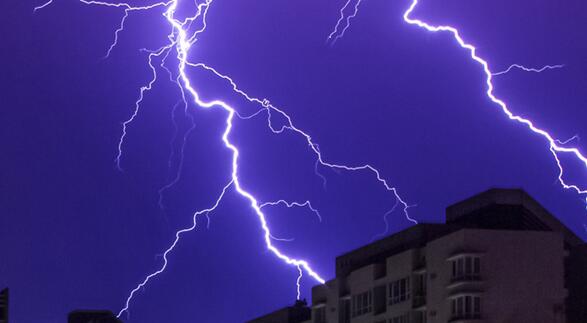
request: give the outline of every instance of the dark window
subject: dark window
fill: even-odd
[[[395,281],[389,284],[389,304],[391,305],[399,303],[408,300],[410,297],[410,281],[408,277]]]
[[[368,291],[363,293],[352,296],[352,317],[359,316],[368,313],[372,311],[372,291]]]
[[[425,311],[416,311],[414,317],[414,322],[412,323],[426,323],[427,321],[427,312]]]
[[[451,320],[464,319],[479,319],[481,316],[481,307],[480,296],[475,296],[468,295],[455,298],[451,300]]]
[[[341,307],[340,305],[341,311],[339,317],[339,323],[350,323],[351,311],[351,303],[350,299],[342,299],[340,303]]]
[[[314,318],[313,322],[316,323],[326,323],[326,307],[324,306],[325,307],[316,308],[314,311]]]
[[[477,256],[464,256],[456,259],[452,261],[452,281],[461,281],[465,280],[469,281],[474,280],[480,280],[480,272],[481,268],[480,263],[480,258]]]
[[[389,321],[389,323],[409,323],[409,314],[405,313],[407,314],[405,314],[391,318]]]
[[[417,274],[415,277],[415,283],[414,281],[415,287],[414,285],[415,293],[419,296],[425,296],[426,294],[426,275],[424,274]]]
[[[387,286],[385,285],[379,285],[381,286],[376,286],[373,290],[373,308],[374,314],[377,314],[382,313],[386,311],[387,303],[387,292],[386,294]]]

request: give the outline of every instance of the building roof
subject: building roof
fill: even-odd
[[[455,225],[439,224],[418,224],[369,244],[341,255],[336,258],[336,276],[345,276],[355,270],[371,264],[380,263],[384,263],[388,257],[402,252],[411,249],[423,247],[427,242],[438,238],[460,229],[460,227]]]
[[[567,244],[571,246],[581,245],[585,242],[570,230],[525,191],[521,189],[500,189],[494,188],[473,196],[446,208],[446,221],[450,224],[457,224],[469,228],[538,231],[552,231],[562,233]]]
[[[528,231],[547,231],[560,232],[563,236],[566,244],[571,247],[585,243],[555,217],[524,191],[520,189],[490,189],[447,207],[446,212],[446,223],[428,224],[418,224],[367,245],[341,255],[336,258],[336,276],[345,276],[355,270],[371,264],[382,263],[389,257],[407,250],[425,246],[428,242],[457,231],[464,229],[515,230]]]

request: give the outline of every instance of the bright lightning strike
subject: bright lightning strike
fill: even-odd
[[[154,65],[153,60],[172,48],[175,48],[179,74],[177,80],[185,103],[187,94],[191,97],[194,103],[204,109],[220,109],[226,113],[225,128],[221,138],[224,145],[232,154],[232,163],[231,180],[224,188],[212,207],[195,212],[192,225],[177,232],[174,242],[163,254],[164,262],[160,269],[150,274],[132,290],[118,316],[128,311],[131,302],[136,292],[146,285],[153,278],[162,273],[166,269],[168,261],[167,255],[174,249],[183,233],[189,232],[195,229],[198,216],[207,215],[216,209],[223,199],[229,187],[233,187],[237,193],[247,200],[259,219],[264,234],[264,238],[267,249],[284,262],[297,268],[300,273],[296,282],[299,296],[300,281],[303,271],[320,283],[324,283],[324,279],[313,270],[307,261],[289,257],[272,244],[272,236],[260,204],[254,196],[244,189],[240,182],[238,171],[239,149],[230,140],[234,117],[238,115],[235,109],[223,101],[219,100],[205,101],[200,98],[200,94],[192,85],[191,81],[186,72],[187,60],[191,47],[197,40],[197,36],[206,29],[206,13],[212,1],[210,0],[198,6],[198,11],[194,16],[182,21],[178,20],[175,16],[179,0],[175,0],[139,7],[134,7],[126,3],[114,3],[95,1],[80,0],[83,4],[113,7],[121,7],[125,9],[125,14],[118,29],[115,33],[115,39],[113,44],[109,49],[107,56],[117,43],[118,33],[124,29],[124,23],[129,11],[146,10],[162,6],[168,8],[163,15],[172,28],[172,32],[168,37],[170,43],[156,51],[151,52],[148,56],[148,65],[152,72],[152,77],[148,83],[140,88],[139,96],[135,103],[135,107],[130,118],[123,123],[123,132],[118,145],[118,153],[115,160],[117,167],[121,169],[122,146],[127,133],[127,126],[133,122],[138,113],[146,92],[150,91],[157,79],[157,71]],[[203,26],[190,34],[190,29],[192,22],[202,15]],[[266,107],[268,101],[260,102]],[[307,140],[310,140],[309,136],[305,135]],[[44,7],[51,3],[47,3]]]
[[[182,22],[174,17],[178,4],[178,0],[174,0],[170,5],[164,15],[168,22],[173,28],[173,32],[170,37],[177,52],[177,57],[179,64],[179,77],[181,81],[183,90],[191,95],[194,102],[199,106],[205,109],[219,108],[227,113],[226,124],[225,130],[221,138],[226,148],[232,152],[232,162],[231,183],[239,194],[249,201],[251,207],[255,212],[259,219],[264,233],[266,247],[275,255],[280,259],[286,263],[303,269],[312,277],[320,283],[324,283],[324,279],[317,274],[310,266],[307,261],[288,257],[273,245],[271,241],[271,233],[264,214],[256,198],[242,187],[238,174],[238,165],[239,149],[231,142],[229,137],[233,126],[233,119],[236,114],[236,110],[223,101],[219,100],[207,101],[203,101],[197,91],[192,85],[186,71],[187,59],[190,50],[196,39],[197,34],[204,31],[206,25],[190,36],[185,28],[186,24],[192,20],[196,19],[196,15]],[[128,305],[132,299],[133,294],[132,291],[127,300],[127,304],[119,314],[119,316],[128,309]],[[222,194],[213,208],[206,210],[206,213],[214,210],[221,201],[224,194]],[[205,4],[207,10],[211,2]],[[163,271],[164,267],[162,270],[155,273],[155,275]],[[149,277],[155,277],[152,273]],[[173,249],[173,245],[168,251]]]
[[[408,210],[411,206],[404,201],[399,194],[396,188],[390,185],[381,175],[380,171],[376,168],[369,164],[355,166],[351,166],[327,162],[323,157],[318,144],[314,142],[309,134],[298,128],[294,125],[290,116],[281,109],[272,104],[268,99],[261,99],[251,96],[239,88],[233,80],[233,79],[202,63],[190,63],[185,63],[190,66],[202,68],[211,72],[217,76],[224,79],[230,83],[234,92],[239,94],[250,102],[260,104],[267,110],[268,116],[267,122],[269,127],[274,134],[279,134],[286,130],[293,132],[304,138],[308,146],[316,157],[316,166],[318,165],[335,170],[353,171],[367,171],[372,173],[375,177],[383,186],[386,190],[392,193],[395,199],[402,207],[405,218],[415,224],[419,223],[409,215]],[[286,119],[286,123],[278,129],[274,128],[271,121],[271,112],[277,113]],[[263,110],[260,110],[251,116],[255,116]],[[317,174],[324,180],[324,176]]]
[[[300,273],[296,282],[299,299],[300,280],[304,271],[320,283],[325,282],[305,260],[291,258],[284,254],[271,243],[271,233],[264,214],[261,209],[264,205],[242,187],[238,174],[239,149],[229,140],[235,116],[245,119],[254,117],[263,111],[267,111],[267,123],[272,132],[277,134],[287,130],[302,136],[316,156],[316,166],[320,165],[335,170],[358,171],[367,171],[372,173],[385,189],[393,194],[396,200],[396,205],[401,204],[407,220],[418,223],[406,213],[409,206],[399,195],[396,189],[388,184],[377,169],[370,165],[350,166],[332,163],[325,161],[317,145],[307,133],[294,126],[290,117],[282,110],[271,104],[269,100],[252,97],[239,89],[231,78],[202,63],[195,64],[188,62],[188,55],[199,34],[206,29],[206,16],[211,0],[198,5],[198,12],[194,16],[181,21],[174,17],[180,0],[173,0],[135,7],[125,3],[113,3],[98,1],[78,0],[84,4],[120,8],[124,8],[125,13],[118,28],[115,32],[113,41],[106,54],[107,58],[118,41],[118,34],[123,31],[126,19],[130,11],[149,10],[158,7],[168,8],[163,15],[172,29],[169,39],[169,44],[149,54],[147,63],[152,71],[152,79],[141,89],[131,117],[123,123],[123,133],[119,142],[116,166],[121,169],[122,146],[127,133],[127,127],[137,115],[146,92],[150,90],[157,79],[157,72],[152,60],[166,53],[160,66],[164,68],[164,62],[172,49],[176,52],[179,74],[176,80],[187,108],[187,96],[191,97],[193,102],[204,109],[220,109],[226,113],[225,128],[221,140],[226,148],[232,153],[232,163],[231,180],[224,188],[212,207],[198,211],[194,213],[192,226],[178,231],[174,242],[163,254],[164,263],[160,269],[149,275],[132,291],[119,315],[127,311],[135,293],[152,279],[164,271],[168,262],[167,257],[179,241],[181,235],[195,229],[197,217],[201,215],[208,217],[209,213],[215,210],[223,199],[228,189],[233,187],[238,194],[249,202],[260,222],[263,231],[267,249],[284,262],[297,268]],[[569,143],[556,140],[547,132],[533,125],[530,120],[514,115],[503,101],[494,96],[493,91],[492,76],[508,72],[490,73],[487,61],[477,56],[475,47],[465,42],[456,28],[449,26],[432,26],[420,20],[409,18],[419,1],[413,0],[403,16],[405,22],[433,32],[449,32],[463,49],[468,50],[472,59],[481,65],[486,75],[487,97],[501,108],[508,118],[526,126],[533,132],[543,137],[549,144],[549,148],[558,166],[559,172],[558,180],[564,188],[573,190],[580,194],[587,194],[587,190],[573,184],[567,184],[563,178],[563,169],[558,154],[570,154],[587,166],[587,160],[577,148],[561,147]],[[252,102],[259,104],[264,108],[252,115],[243,117],[232,107],[220,100],[204,101],[191,83],[186,71],[187,66],[203,68],[230,82],[234,91]],[[356,16],[361,0],[356,0],[353,13],[345,18],[344,11],[351,4],[349,0],[341,10],[341,17],[338,21],[334,30],[328,37],[332,44],[343,35],[350,25],[350,20]],[[288,121],[278,129],[272,125],[272,112],[281,115]],[[194,32],[190,31],[193,22],[201,16],[203,26]],[[53,0],[34,8],[35,12],[50,5]]]
[[[296,288],[297,286],[296,295],[296,299],[299,300],[301,296],[301,290],[300,292],[301,286],[301,280],[303,276],[303,270],[298,266],[297,268],[299,273],[296,282]]]
[[[412,0],[411,4],[404,13],[403,20],[410,25],[415,25],[430,32],[449,32],[457,42],[460,47],[469,51],[471,59],[480,64],[486,76],[486,95],[491,101],[499,106],[504,114],[511,120],[524,125],[534,133],[539,135],[545,139],[549,145],[549,150],[555,161],[559,171],[558,180],[563,188],[575,191],[579,195],[587,195],[587,188],[582,188],[577,184],[570,184],[564,181],[564,168],[561,163],[559,154],[570,154],[587,168],[587,158],[575,147],[568,148],[562,146],[567,144],[573,140],[561,141],[556,139],[546,131],[535,126],[532,121],[514,114],[503,100],[497,98],[494,94],[493,76],[502,75],[509,72],[513,69],[519,69],[526,72],[531,72],[540,73],[547,70],[553,69],[564,68],[563,64],[553,65],[547,65],[541,68],[529,68],[519,64],[512,64],[506,70],[493,73],[489,68],[489,63],[478,55],[476,47],[469,43],[465,42],[456,28],[446,25],[433,26],[421,20],[410,17],[420,0]],[[341,16],[335,27],[333,32],[328,36],[328,40],[336,33],[344,17],[344,12],[351,0],[348,0],[341,10]],[[353,14],[346,19],[347,23],[342,33],[339,33],[339,38],[343,36],[344,32],[349,25],[350,18],[354,17],[357,13],[358,4]],[[587,203],[587,196],[585,200]]]
[[[225,128],[221,139],[227,149],[232,152],[232,163],[231,180],[224,188],[212,207],[195,212],[191,226],[176,232],[176,238],[172,244],[163,254],[164,261],[160,269],[150,274],[132,290],[118,316],[128,311],[131,302],[137,291],[144,287],[150,280],[165,271],[168,261],[168,255],[174,249],[182,235],[195,229],[198,216],[203,215],[209,219],[209,213],[215,210],[221,202],[229,188],[233,187],[239,195],[247,200],[260,221],[267,249],[284,262],[297,268],[300,273],[296,282],[298,295],[300,297],[300,281],[304,272],[320,283],[324,283],[324,279],[313,270],[307,261],[289,257],[272,244],[271,240],[275,239],[272,235],[262,208],[270,205],[283,203],[288,207],[307,207],[321,219],[319,212],[308,203],[288,203],[283,200],[260,204],[255,197],[242,187],[238,174],[239,149],[229,140],[235,116],[245,120],[267,111],[267,124],[273,133],[279,134],[287,130],[302,136],[316,157],[316,171],[318,165],[335,170],[356,171],[368,171],[375,175],[376,179],[395,197],[396,205],[402,205],[405,216],[410,221],[417,223],[407,212],[409,205],[399,196],[397,189],[388,184],[376,168],[368,164],[357,166],[350,166],[328,162],[324,160],[318,145],[312,141],[310,135],[296,127],[289,116],[282,110],[271,104],[269,100],[252,97],[239,89],[231,78],[202,63],[195,64],[188,62],[189,51],[197,40],[197,36],[206,29],[206,16],[212,0],[199,4],[196,15],[181,21],[174,17],[180,0],[174,0],[137,7],[124,3],[114,3],[98,1],[78,0],[84,4],[120,8],[124,8],[124,16],[114,34],[114,40],[106,54],[107,58],[118,43],[118,34],[123,31],[126,19],[130,11],[148,10],[160,7],[167,8],[164,15],[172,30],[168,37],[170,43],[154,51],[148,51],[148,65],[151,71],[151,77],[147,84],[141,87],[132,115],[123,124],[123,130],[118,145],[118,153],[115,160],[117,167],[121,169],[122,148],[128,127],[134,120],[138,114],[146,93],[151,90],[157,79],[157,71],[154,60],[163,57],[159,66],[167,71],[172,78],[172,73],[164,64],[172,49],[175,51],[178,65],[178,75],[174,81],[180,90],[182,99],[187,110],[189,95],[195,104],[204,109],[220,109],[226,113]],[[242,116],[232,107],[220,100],[206,101],[202,100],[199,93],[192,85],[186,71],[187,66],[205,69],[212,72],[218,77],[230,82],[234,91],[249,101],[261,105],[262,109],[249,116]],[[272,122],[272,112],[285,118],[287,122],[277,129]],[[191,25],[200,17],[203,26],[192,33]],[[357,12],[360,1],[355,4],[355,13],[346,20],[347,24]],[[48,2],[37,9],[44,8],[52,2]],[[342,28],[342,35],[349,26]],[[170,186],[166,186],[159,192],[161,193]],[[168,185],[174,185],[174,180]]]
[[[310,266],[307,261],[291,258],[284,254],[272,244],[270,237],[270,231],[265,216],[262,211],[256,198],[242,187],[238,174],[238,165],[239,149],[231,142],[229,138],[233,125],[233,120],[236,113],[234,108],[221,100],[203,101],[196,89],[194,89],[186,72],[187,59],[189,51],[193,43],[189,41],[195,39],[192,37],[188,37],[187,31],[183,28],[184,24],[173,17],[178,6],[178,0],[174,0],[165,14],[168,21],[174,28],[175,33],[174,38],[176,42],[177,56],[179,63],[179,71],[184,88],[192,97],[194,102],[199,106],[205,109],[215,108],[219,108],[227,112],[226,127],[222,137],[225,147],[232,152],[232,171],[231,173],[232,181],[237,192],[243,197],[249,201],[251,207],[257,215],[261,223],[262,228],[265,234],[265,241],[267,248],[279,258],[288,264],[303,268],[308,274],[319,282],[324,283],[324,279],[319,276]]]
[[[551,65],[546,65],[540,68],[529,68],[519,64],[512,64],[505,70],[498,72],[492,73],[493,76],[496,76],[505,74],[509,72],[514,69],[518,69],[527,72],[541,73],[547,70],[558,69],[562,68],[565,66],[563,64]]]
[[[583,188],[576,184],[570,184],[564,181],[564,169],[561,163],[559,154],[569,154],[581,163],[587,168],[587,159],[576,147],[568,148],[562,146],[560,141],[556,139],[546,131],[534,125],[532,121],[514,114],[509,108],[505,102],[494,95],[493,74],[489,67],[489,63],[478,55],[476,47],[464,40],[457,29],[451,26],[445,25],[441,25],[435,26],[418,19],[410,18],[418,3],[418,0],[413,0],[410,6],[404,13],[403,18],[406,23],[417,26],[430,32],[443,32],[450,33],[459,46],[469,52],[471,59],[478,63],[482,68],[486,76],[486,95],[490,101],[496,104],[507,117],[511,120],[526,126],[529,130],[545,139],[548,142],[549,150],[555,161],[559,170],[558,179],[563,188],[575,191],[578,195],[587,195],[587,189]]]

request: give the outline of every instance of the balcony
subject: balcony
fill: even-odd
[[[462,275],[457,275],[452,277],[451,280],[451,284],[455,283],[468,282],[478,282],[482,281],[481,276],[480,274],[460,274]]]
[[[451,288],[452,288],[468,284],[478,284],[483,282],[482,278],[480,274],[460,274],[462,275],[453,276],[450,281],[449,285],[446,287]]]

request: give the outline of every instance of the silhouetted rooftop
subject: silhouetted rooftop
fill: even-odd
[[[76,310],[71,312],[68,316],[68,323],[122,323],[111,311],[105,310]]]
[[[464,227],[471,228],[538,231],[552,231],[562,233],[566,243],[572,246],[583,244],[583,240],[576,235],[533,198],[522,189],[491,189],[454,204],[446,208],[446,219],[449,224],[457,224]]]

